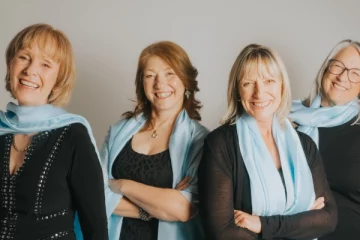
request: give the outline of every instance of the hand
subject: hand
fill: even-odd
[[[319,210],[323,208],[324,208],[325,204],[324,201],[324,197],[321,197],[317,198],[311,209],[312,210]]]
[[[259,216],[251,215],[247,213],[238,210],[234,210],[234,214],[235,224],[240,227],[245,228],[255,233],[259,234],[261,231],[261,222]]]
[[[180,182],[176,185],[175,189],[180,191],[185,189],[189,187],[190,185],[190,183],[191,177],[187,176],[189,177],[186,177]]]

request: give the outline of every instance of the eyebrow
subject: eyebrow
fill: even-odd
[[[145,67],[144,72],[147,71],[157,72],[153,69],[151,68],[146,68]],[[168,67],[163,70],[173,70],[174,72],[174,69],[170,67]]]

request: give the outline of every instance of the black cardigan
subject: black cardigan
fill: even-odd
[[[208,135],[205,141],[203,156],[199,169],[199,185],[200,213],[203,223],[205,235],[205,239],[218,240],[216,239],[226,240],[235,239],[239,240],[256,239],[312,239],[321,236],[334,230],[337,222],[337,210],[336,205],[325,176],[321,158],[316,146],[312,139],[303,133],[299,133],[299,137],[301,141],[313,178],[316,198],[323,196],[325,199],[325,207],[320,210],[314,210],[287,216],[279,215],[264,217],[260,217],[262,226],[262,230],[261,234],[256,234],[246,229],[236,226],[234,222],[234,209],[240,210],[252,214],[250,186],[250,180],[240,152],[238,139],[235,125],[225,125],[218,128]]]

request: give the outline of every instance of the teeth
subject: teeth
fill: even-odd
[[[256,103],[254,102],[253,104],[258,107],[263,107],[267,106],[270,102],[271,101],[267,101],[265,102],[260,102],[262,103],[258,102],[260,103]]]
[[[20,83],[23,85],[34,88],[38,88],[39,86],[35,84],[25,80],[20,80]]]
[[[156,96],[159,98],[166,98],[170,96],[171,94],[171,92],[167,93],[156,93]]]
[[[348,90],[347,89],[335,83],[334,82],[334,87],[340,90],[344,91]]]

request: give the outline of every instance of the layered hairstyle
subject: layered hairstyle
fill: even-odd
[[[73,52],[70,42],[64,33],[55,29],[51,26],[46,24],[36,24],[29,26],[19,32],[10,42],[6,50],[6,58],[7,72],[5,80],[6,82],[6,90],[10,92],[13,98],[14,97],[10,84],[10,74],[9,70],[15,56],[20,49],[30,48],[35,44],[49,57],[56,62],[59,63],[59,71],[56,82],[48,98],[48,103],[58,106],[62,106],[68,103],[75,81],[75,64]]]
[[[142,51],[139,58],[135,81],[136,93],[136,106],[134,111],[125,112],[123,115],[127,118],[135,117],[142,113],[149,121],[151,117],[151,107],[152,107],[145,94],[143,83],[144,79],[144,70],[148,61],[151,57],[156,56],[160,58],[169,65],[180,79],[184,85],[186,90],[190,92],[189,98],[184,97],[183,107],[187,112],[190,118],[198,121],[202,120],[199,111],[201,107],[201,102],[195,99],[195,93],[199,91],[197,79],[198,71],[192,64],[186,52],[178,45],[169,41],[162,41],[151,44]]]
[[[281,102],[276,112],[281,123],[286,118],[290,111],[291,105],[291,92],[289,78],[284,64],[279,55],[273,50],[264,46],[256,44],[250,44],[241,51],[233,65],[230,74],[228,84],[227,97],[228,109],[221,121],[222,124],[234,124],[238,115],[239,117],[244,111],[244,107],[242,106],[239,91],[239,84],[245,77],[254,75],[260,77],[268,74],[276,79],[280,80],[282,83]]]
[[[323,78],[325,74],[328,70],[328,68],[330,60],[334,58],[339,52],[348,47],[352,47],[357,50],[358,53],[360,58],[360,42],[355,41],[347,39],[339,42],[331,51],[322,64],[320,69],[317,74],[313,88],[310,94],[304,101],[304,105],[309,107],[312,103],[315,97],[318,95],[322,96],[324,93],[323,85],[322,84]],[[356,121],[357,122],[359,122],[360,118],[360,113]]]

